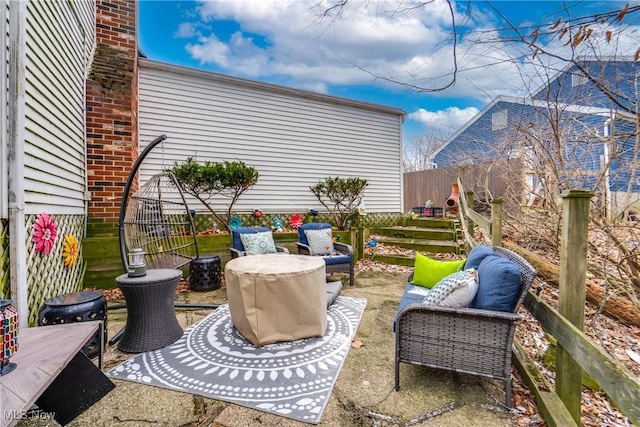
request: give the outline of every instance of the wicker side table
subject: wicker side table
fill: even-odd
[[[176,318],[174,307],[175,292],[182,274],[181,270],[173,269],[150,269],[144,277],[130,277],[126,274],[121,275],[116,278],[116,282],[124,295],[127,307],[127,320],[123,335],[118,344],[118,350],[129,353],[137,353],[155,350],[171,344],[178,340],[184,333]]]

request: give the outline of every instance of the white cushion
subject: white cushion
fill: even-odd
[[[452,274],[444,278],[429,291],[423,302],[424,304],[437,305],[454,308],[467,307],[475,297],[478,289],[477,271],[474,268]]]
[[[246,255],[253,255],[273,253],[277,253],[277,251],[271,230],[266,232],[248,233],[239,234],[245,250]]]
[[[332,231],[329,227],[324,229],[310,230],[304,230],[312,255],[330,255],[334,253],[335,249],[334,250]]]

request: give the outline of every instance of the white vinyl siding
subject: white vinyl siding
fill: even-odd
[[[0,5],[0,50],[1,54],[0,59],[0,218],[4,219],[8,218],[8,187],[7,140],[8,136],[7,129],[8,99],[8,78],[9,56],[9,1],[3,1]]]
[[[27,9],[26,63],[25,80],[25,136],[24,179],[26,214],[33,214],[45,210],[50,213],[67,214],[84,214],[84,197],[86,188],[85,155],[85,80],[95,44],[95,0],[68,2],[29,2]]]
[[[259,171],[260,177],[257,185],[242,196],[235,209],[239,213],[258,209],[272,213],[305,212],[309,209],[323,209],[309,188],[327,177],[364,177],[370,182],[364,194],[368,212],[398,212],[402,210],[401,131],[404,115],[401,110],[209,73],[141,59],[139,83],[139,133],[140,151],[158,135],[165,134],[169,137],[162,145],[153,150],[141,165],[141,184],[154,174],[192,156],[201,162],[208,161],[241,160]],[[198,202],[190,203],[198,211],[205,211]]]

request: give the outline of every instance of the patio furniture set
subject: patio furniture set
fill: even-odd
[[[511,405],[510,365],[517,311],[537,273],[522,257],[506,249],[478,246],[471,251],[461,272],[446,271],[430,286],[415,281],[424,279],[425,269],[433,276],[434,263],[418,268],[425,256],[417,254],[416,268],[409,279],[394,322],[396,336],[395,389],[400,387],[400,363],[413,364],[494,378],[505,381],[507,407]],[[275,244],[271,230],[263,227],[245,227],[232,230],[230,251],[231,259],[224,267],[232,324],[254,346],[323,336],[327,327],[327,310],[342,289],[342,282],[327,282],[326,277],[334,273],[348,273],[350,285],[354,283],[353,247],[333,240],[331,223],[307,223],[298,228],[297,255]],[[184,334],[175,316],[174,294],[183,272],[179,268],[190,262],[190,273],[196,277],[196,286],[215,289],[220,285],[221,266],[219,256],[199,257],[192,216],[183,198],[168,203],[160,197],[172,176],[164,176],[150,182],[154,189],[143,186],[121,213],[121,253],[130,248],[128,256],[122,255],[126,273],[115,279],[126,300],[127,320],[118,345],[119,350],[130,353],[146,352],[169,346]],[[43,409],[50,408],[65,424],[109,392],[114,385],[101,372],[105,340],[106,304],[99,292],[85,291],[53,298],[41,309],[40,324],[65,324],[48,331],[26,329],[22,344],[32,354],[43,354],[50,337],[67,342],[50,362],[51,370],[43,369],[44,360],[22,354],[17,372],[43,371],[21,396],[5,390],[7,381],[3,379],[1,387],[2,407],[25,412],[34,401]],[[90,388],[89,396],[70,398],[71,406],[57,397],[62,388]],[[475,286],[451,284],[452,276],[467,274],[475,278]],[[99,358],[99,369],[82,353],[97,350]],[[150,270],[140,258],[144,253],[150,257]],[[456,295],[463,289],[473,288],[473,295]],[[88,326],[73,326],[87,320],[99,320]],[[185,230],[190,230],[191,241],[184,240]],[[82,370],[79,375],[68,374],[69,370]],[[186,249],[195,247],[195,259]],[[420,287],[433,288],[425,293]]]

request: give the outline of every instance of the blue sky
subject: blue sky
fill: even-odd
[[[458,72],[455,85],[441,92],[428,91],[450,82],[453,69],[453,44],[451,19],[447,2],[436,0],[423,7],[414,7],[425,2],[416,0],[350,0],[339,15],[321,16],[336,0],[255,0],[159,1],[139,1],[139,45],[146,56],[154,60],[400,108],[408,113],[404,128],[405,143],[410,144],[419,135],[451,135],[497,95],[523,95],[540,85],[536,69],[529,61],[518,59],[531,51],[526,44],[511,42],[507,36],[515,34],[508,30],[509,24],[523,28],[528,35],[538,26],[553,23],[559,18],[583,16],[622,8],[627,2],[609,1],[475,1],[453,2],[458,33],[457,44]],[[620,38],[615,38],[617,54],[633,55],[638,47],[638,23],[627,21]],[[547,48],[566,55],[568,48],[556,39],[545,40]],[[602,33],[612,29],[611,24],[594,28]],[[424,91],[409,90],[406,86],[417,86]],[[601,52],[612,48],[610,42]]]

